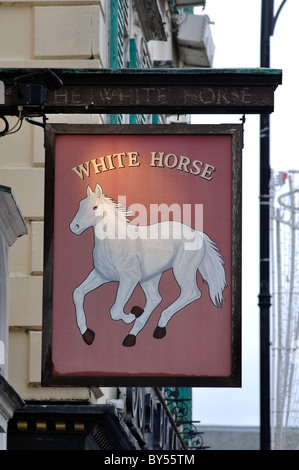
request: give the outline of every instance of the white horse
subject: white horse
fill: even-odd
[[[224,262],[214,242],[205,234],[179,222],[164,222],[147,226],[138,226],[129,222],[127,218],[128,213],[103,194],[101,187],[97,184],[94,193],[88,185],[86,198],[80,201],[78,211],[70,225],[70,230],[78,236],[89,227],[94,228],[94,240],[93,257],[94,267],[83,283],[73,290],[73,298],[76,310],[77,325],[86,343],[91,345],[96,334],[87,326],[83,303],[87,293],[110,281],[115,281],[119,283],[115,301],[110,310],[112,320],[122,320],[126,323],[135,323],[123,342],[123,346],[134,346],[137,335],[145,325],[151,314],[162,300],[158,288],[162,273],[172,268],[174,276],[180,288],[180,296],[161,313],[158,323],[153,335],[156,338],[163,338],[166,333],[166,326],[173,315],[187,305],[201,297],[201,293],[197,286],[196,277],[197,269],[208,284],[211,300],[216,307],[222,306],[224,289],[226,285]],[[124,308],[138,283],[144,291],[146,302],[144,309],[136,306],[128,314],[124,312]]]

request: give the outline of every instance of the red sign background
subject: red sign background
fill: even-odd
[[[116,135],[105,134],[101,135],[57,135],[55,149],[55,183],[52,332],[52,376],[99,377],[99,383],[101,377],[230,377],[232,368],[232,145],[232,135]],[[94,192],[96,184],[100,184],[105,195],[117,200],[119,196],[126,196],[127,206],[136,203],[143,204],[150,211],[150,204],[192,204],[203,204],[203,230],[217,244],[223,258],[227,284],[223,294],[225,300],[222,307],[216,308],[210,300],[207,286],[198,272],[197,279],[202,296],[175,314],[168,324],[166,337],[156,340],[152,335],[158,322],[161,311],[176,299],[180,292],[171,270],[163,274],[159,288],[163,301],[154,311],[142,331],[138,334],[135,347],[123,347],[122,342],[132,326],[112,319],[109,312],[116,295],[117,283],[113,282],[105,284],[91,292],[85,298],[84,307],[88,325],[95,333],[95,339],[92,345],[85,344],[76,324],[75,308],[72,297],[73,291],[87,276],[93,268],[92,250],[94,243],[93,229],[89,228],[79,236],[72,233],[69,226],[78,209],[80,200],[85,198],[88,184]],[[100,173],[95,173],[93,164],[89,165],[89,176],[82,172],[83,178],[74,169],[95,159],[99,163],[102,156],[108,168],[107,156],[123,153],[122,166],[117,158],[113,159],[115,169],[108,169],[99,166]],[[190,165],[178,167],[175,157],[168,158],[168,166],[152,166],[152,152],[174,154],[180,160],[181,155],[191,160]],[[133,305],[144,306],[144,294],[138,285],[124,310],[128,313]],[[129,166],[129,152],[138,152],[134,166]],[[199,175],[195,170],[194,161],[202,162]],[[203,173],[205,167],[209,172]]]

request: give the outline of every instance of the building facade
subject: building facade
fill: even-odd
[[[17,240],[10,249],[8,313],[9,339],[5,339],[5,346],[8,350],[5,378],[17,395],[16,406],[22,404],[9,422],[7,448],[96,448],[100,449],[185,448],[188,444],[168,408],[164,406],[167,401],[159,389],[64,387],[41,387],[41,355],[44,209],[44,129],[22,118],[21,111],[19,116],[7,118],[8,129],[0,140],[0,184],[12,189],[26,223],[27,235]],[[204,1],[193,2],[157,0],[153,1],[127,0],[65,0],[61,1],[43,0],[36,2],[2,0],[0,7],[0,69],[20,69],[20,73],[42,69],[76,69],[178,67],[211,67],[214,51],[207,15],[193,15],[192,5],[204,5]],[[96,124],[115,123],[169,123],[178,117],[151,115],[64,115],[46,116],[48,122]],[[3,320],[1,327],[8,329]],[[188,417],[190,422],[190,407]]]

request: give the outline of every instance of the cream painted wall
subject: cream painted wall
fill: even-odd
[[[88,2],[65,1],[61,2],[47,1],[30,2],[20,1],[12,2],[5,0],[1,2],[0,29],[0,42],[1,46],[0,61],[0,68],[8,67],[37,68],[98,68],[107,66],[107,6],[109,2],[100,1]]]
[[[44,193],[44,161],[43,130],[24,121],[22,128],[15,134],[0,138],[0,184],[11,187],[27,225],[28,235],[21,238],[11,247],[10,258],[10,277],[9,322],[10,327],[8,380],[23,400],[97,400],[102,403],[115,397],[116,389],[106,388],[103,395],[96,389],[93,394],[87,388],[44,388],[40,387],[41,365],[42,293]],[[109,0],[42,0],[34,1],[20,0],[14,1],[2,0],[0,4],[0,68],[56,68],[95,69],[109,67],[109,39],[110,17]],[[160,60],[167,60],[173,57],[171,18],[166,0],[160,0],[162,9],[168,22],[167,28],[169,41],[163,45],[163,56],[155,52],[162,45],[155,41],[150,46],[153,56]],[[88,123],[104,123],[104,116],[47,116],[49,122]],[[142,42],[142,31],[135,11],[131,16],[131,37],[135,38],[139,46]],[[12,116],[9,120],[11,127],[18,119]]]
[[[14,134],[0,139],[0,184],[11,187],[27,225],[28,235],[17,240],[10,251],[9,316],[10,333],[9,338],[8,380],[23,400],[87,400],[92,401],[101,396],[101,392],[95,390],[95,394],[85,388],[44,388],[40,386],[41,370],[42,289],[43,249],[44,162],[43,130],[24,121],[21,130]],[[23,1],[11,2],[4,0],[0,5],[0,68],[96,68],[107,67],[108,61],[107,37],[108,33],[107,2],[102,1],[78,2],[54,2],[41,0],[29,3]],[[49,116],[49,121],[60,122],[103,122],[102,116]],[[114,389],[106,390],[107,397],[114,398]],[[11,128],[16,122],[18,117],[9,117]]]

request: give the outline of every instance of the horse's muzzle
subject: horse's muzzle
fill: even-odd
[[[81,234],[83,230],[80,227],[80,225],[72,222],[70,225],[70,229],[73,233],[77,235]]]

